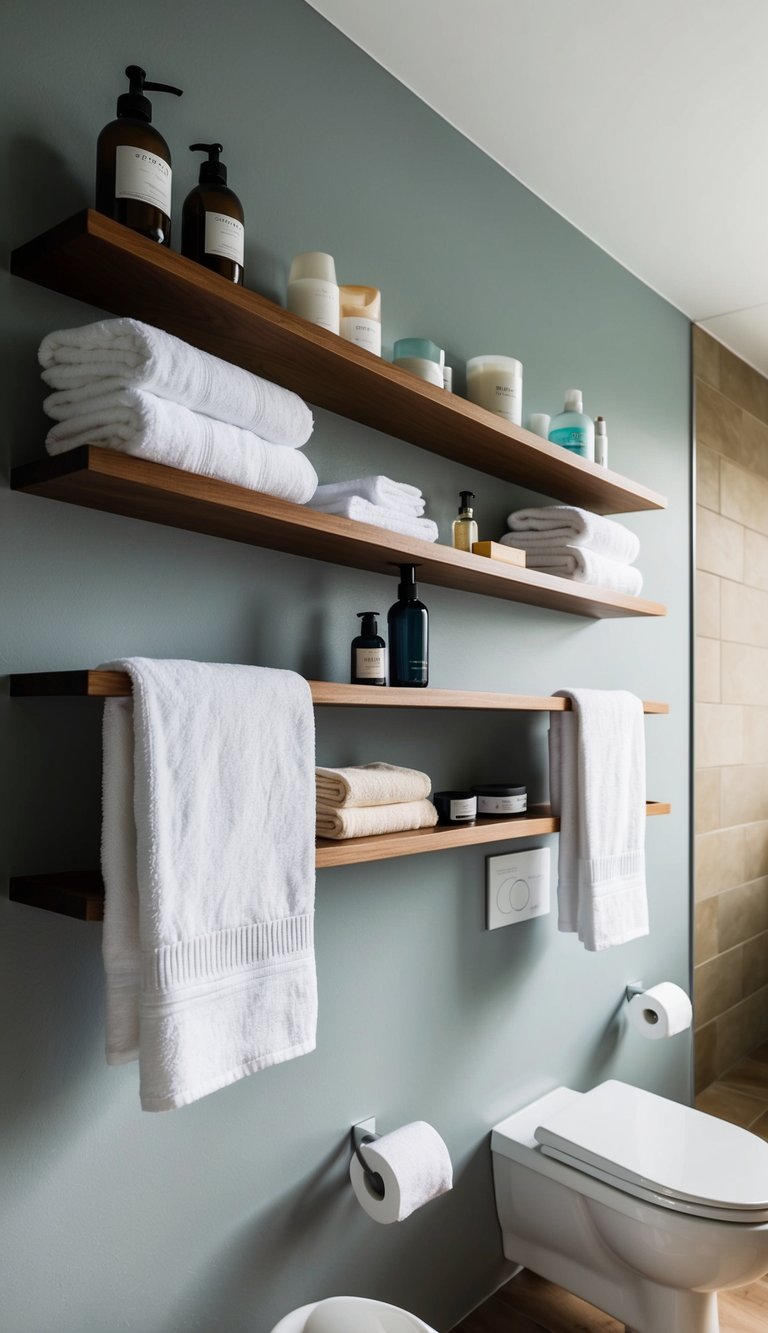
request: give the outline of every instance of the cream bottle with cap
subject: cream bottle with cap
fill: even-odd
[[[287,309],[312,323],[336,334],[340,332],[340,311],[339,294],[333,257],[322,252],[302,252],[294,257],[289,272],[287,292]]]
[[[340,303],[340,333],[343,338],[355,345],[363,347],[377,356],[381,356],[381,294],[379,290],[372,287],[344,284],[339,287]]]
[[[466,364],[467,396],[470,401],[502,417],[513,424],[520,425],[522,418],[522,382],[523,370],[522,363],[515,358],[499,355],[482,355],[470,359]]]

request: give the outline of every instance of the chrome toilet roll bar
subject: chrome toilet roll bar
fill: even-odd
[[[362,1145],[376,1141],[381,1135],[371,1130],[376,1121],[368,1120],[357,1123],[351,1127],[351,1145],[354,1154],[357,1158],[363,1170],[366,1182],[373,1195],[378,1199],[383,1199],[385,1194],[384,1183],[380,1174],[372,1170],[361,1151]]]

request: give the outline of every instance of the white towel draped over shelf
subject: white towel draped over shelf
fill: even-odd
[[[160,329],[131,318],[116,318],[50,333],[42,340],[38,355],[44,382],[57,392],[48,413],[60,420],[87,412],[89,399],[102,397],[122,388],[134,387],[174,401],[194,411],[253,432],[269,443],[294,448],[304,445],[312,434],[313,418],[308,406],[295,394],[241,368],[190,345]]]
[[[560,817],[558,860],[558,929],[576,933],[588,951],[599,951],[649,934],[644,852],[646,821],[645,737],[642,701],[629,692],[571,689],[556,692],[572,701],[572,711],[551,714],[549,737],[550,761],[550,796],[553,813]]]
[[[317,1001],[313,939],[315,864],[314,716],[308,682],[294,673],[245,666],[129,658],[105,665],[130,673],[134,696],[105,703],[102,854],[105,895],[103,949],[107,983],[107,1060],[119,1064],[139,1057],[142,1108],[153,1112],[181,1107],[244,1076],[315,1049]]]

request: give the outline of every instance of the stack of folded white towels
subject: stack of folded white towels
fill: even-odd
[[[425,501],[421,490],[407,483],[398,482],[382,475],[373,475],[348,481],[320,485],[309,502],[312,508],[433,542],[437,540],[438,528],[432,520],[424,518]]]
[[[340,768],[316,768],[316,831],[318,836],[338,840],[431,827],[437,823],[437,810],[427,798],[431,787],[430,777],[420,771],[380,762],[365,765]]]
[[[577,507],[561,506],[548,506],[518,510],[509,514],[507,521],[509,531],[501,537],[501,543],[525,550],[527,568],[568,578],[604,589],[638,596],[642,587],[642,573],[632,565],[639,553],[639,539],[619,523]]]
[[[47,451],[54,455],[88,444],[102,446],[303,504],[310,499],[318,483],[313,466],[300,450],[312,434],[313,418],[309,408],[297,395],[140,321],[120,317],[51,333],[44,338],[38,353],[44,382],[52,391],[42,406],[55,423],[46,439]]]

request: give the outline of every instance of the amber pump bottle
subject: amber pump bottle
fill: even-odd
[[[171,155],[166,141],[151,124],[152,106],[144,90],[163,91],[180,97],[183,91],[169,85],[146,81],[145,70],[132,64],[124,70],[130,81],[130,91],[119,96],[117,103],[117,118],[104,127],[97,140],[96,207],[98,211],[161,244],[169,247],[171,226]]]
[[[227,185],[227,168],[219,159],[224,147],[218,143],[206,144],[198,143],[190,146],[190,151],[205,151],[210,157],[200,165],[199,184],[188,195],[184,203],[182,215],[182,254],[237,284],[244,284],[244,212],[239,198]]]

